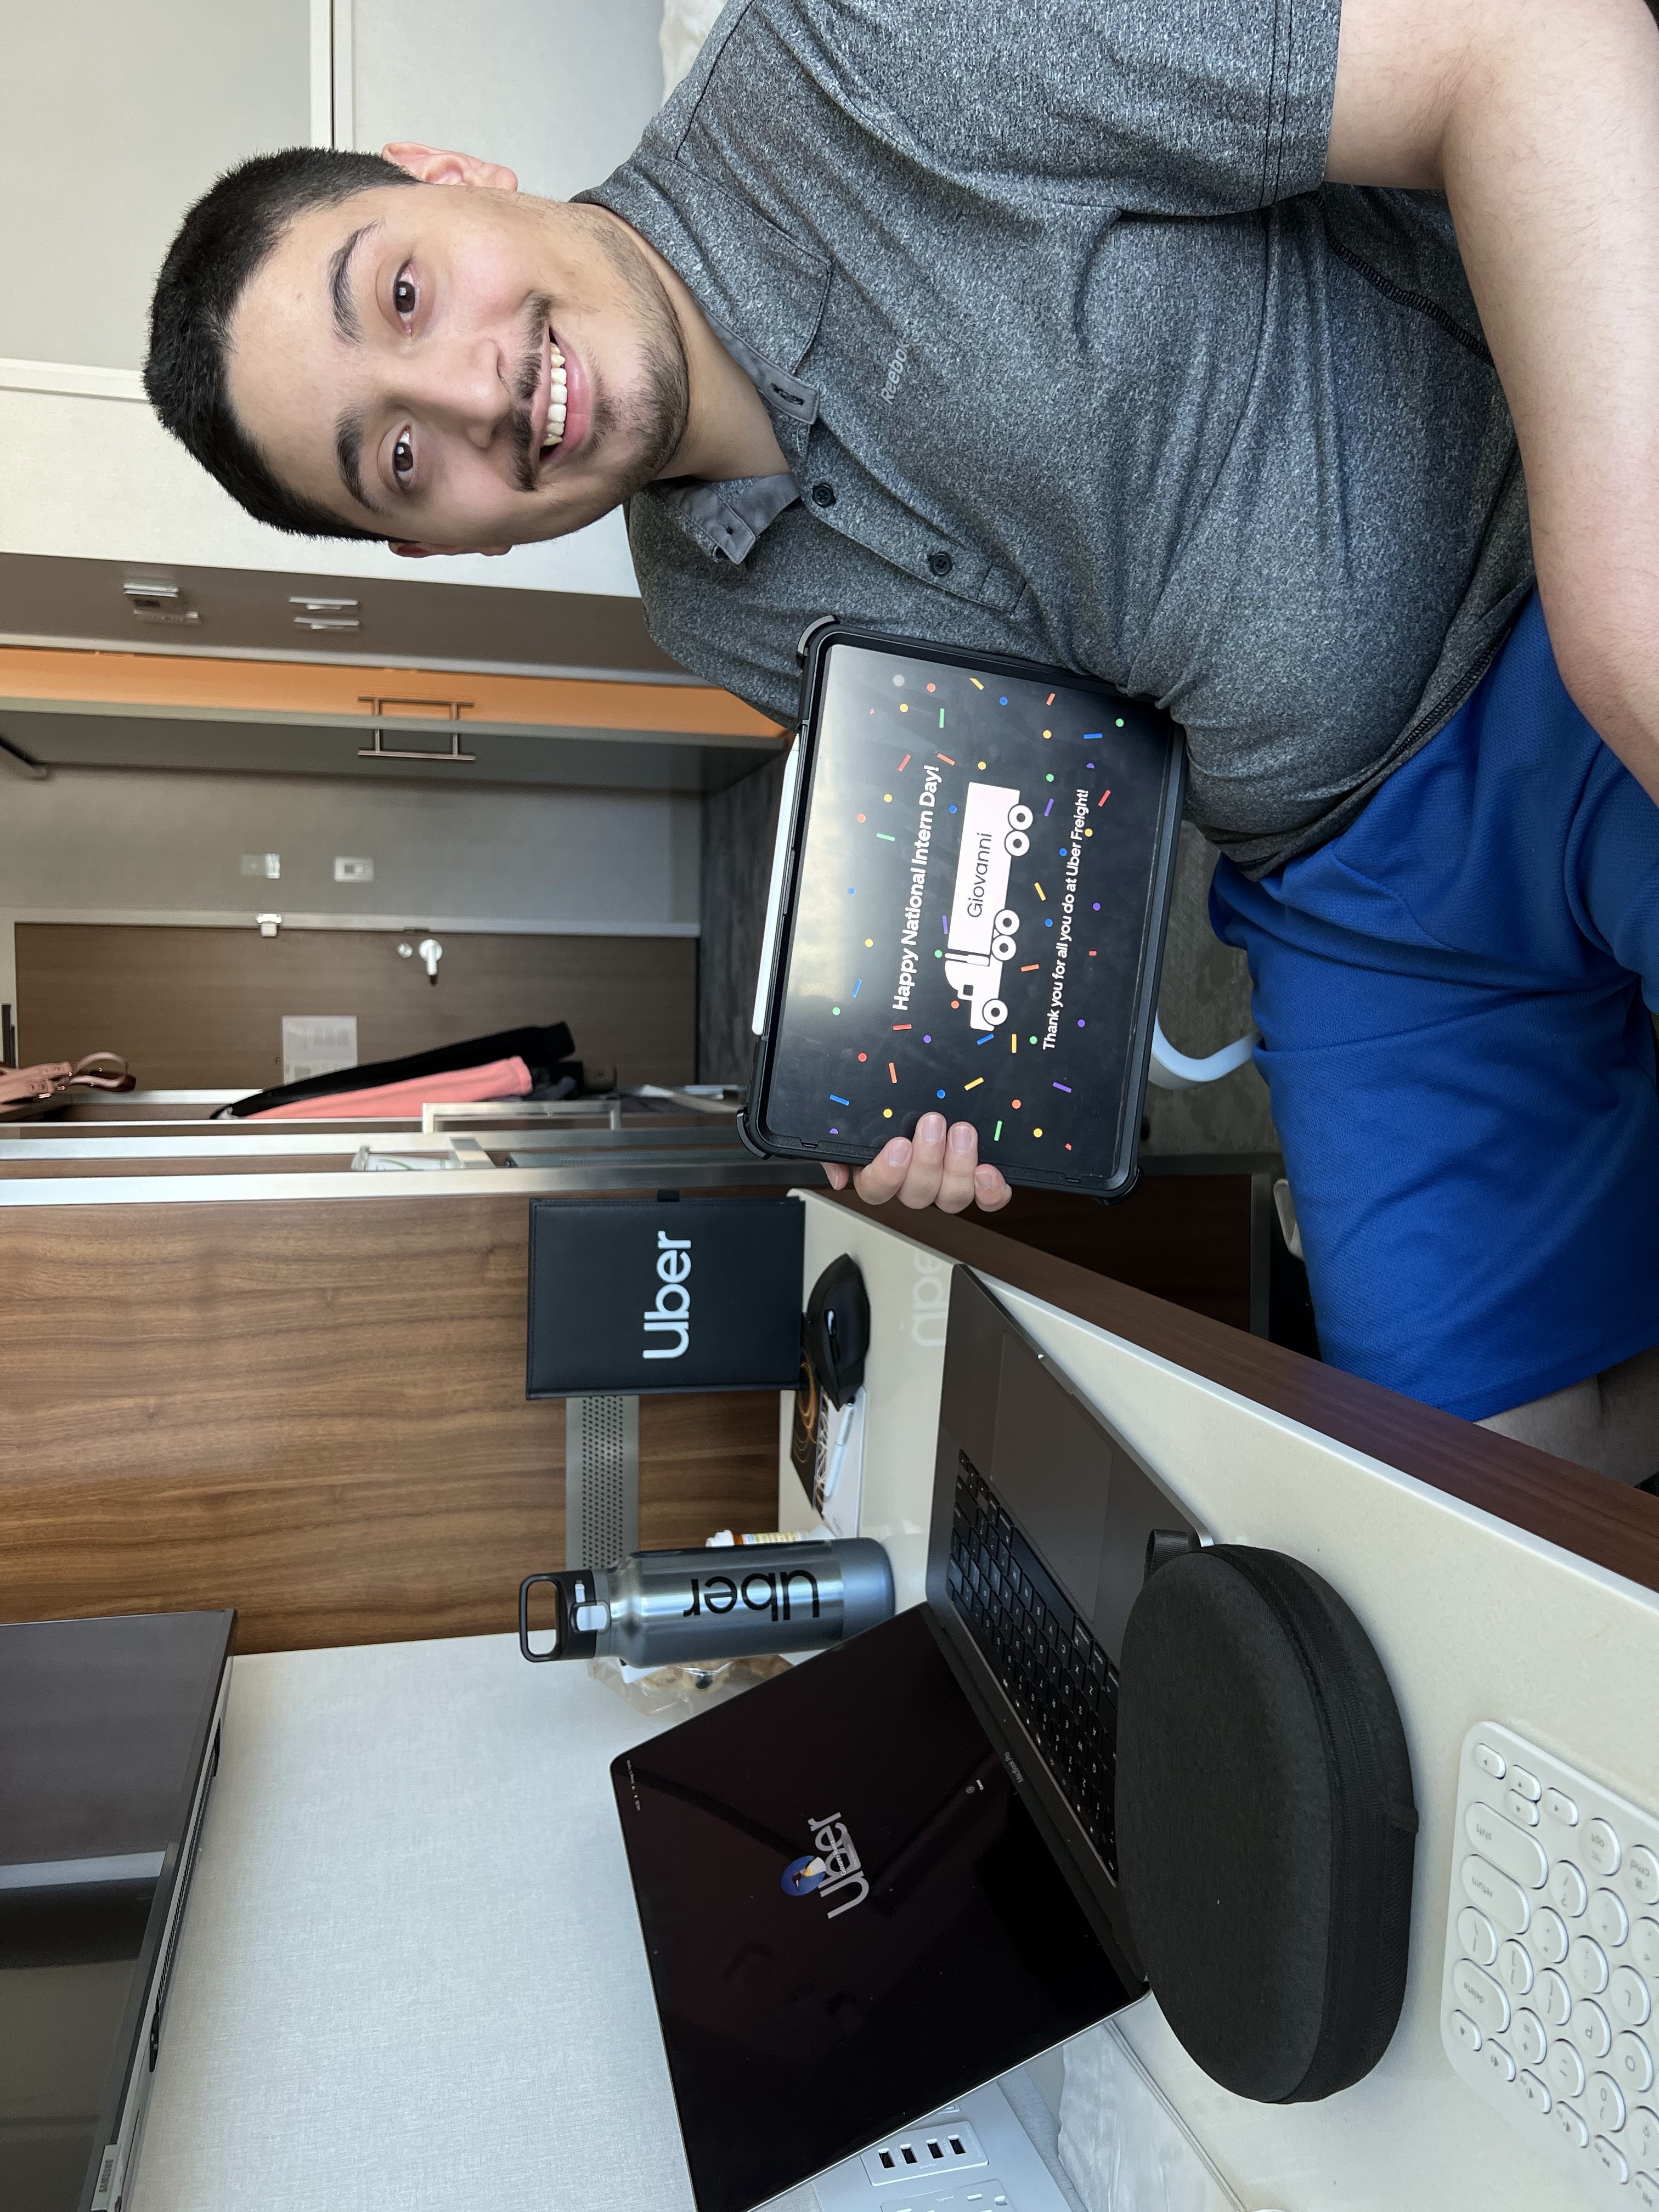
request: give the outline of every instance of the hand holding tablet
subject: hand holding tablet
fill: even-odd
[[[999,1169],[978,1161],[977,1132],[970,1122],[958,1122],[947,1128],[942,1114],[922,1115],[914,1140],[901,1137],[891,1139],[868,1165],[854,1172],[839,1163],[825,1163],[825,1174],[833,1188],[844,1189],[850,1180],[865,1202],[879,1206],[896,1197],[906,1206],[917,1209],[933,1206],[951,1214],[974,1205],[988,1212],[1006,1206],[1013,1193]]]

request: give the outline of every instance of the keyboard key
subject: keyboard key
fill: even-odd
[[[1609,1822],[1598,1817],[1591,1821],[1586,1832],[1583,1848],[1587,1860],[1595,1872],[1604,1875],[1612,1875],[1617,1872],[1621,1863],[1622,1849],[1620,1838]]]
[[[1510,1999],[1499,1984],[1468,1960],[1459,1960],[1452,1970],[1451,1986],[1457,1999],[1486,2034],[1500,2033],[1508,2028],[1510,2018]]]
[[[1587,2058],[1598,2062],[1607,2055],[1611,2044],[1611,2031],[1605,2014],[1596,2002],[1584,1998],[1575,2004],[1565,2031]]]
[[[1464,1821],[1468,1841],[1497,1868],[1526,1888],[1541,1888],[1549,1869],[1547,1859],[1535,1838],[1486,1806],[1478,1802],[1468,1807]]]
[[[1614,1891],[1601,1888],[1595,1892],[1590,1900],[1588,1917],[1591,1930],[1609,1950],[1623,1946],[1628,1933],[1628,1918],[1623,1902]]]
[[[1462,2048],[1471,2053],[1479,2053],[1484,2040],[1480,2029],[1463,2010],[1455,2008],[1449,2017],[1449,2026],[1454,2038]]]
[[[1588,1901],[1588,1893],[1583,1875],[1572,1862],[1565,1859],[1557,1862],[1550,1875],[1548,1893],[1552,1900],[1568,1918],[1576,1918],[1583,1915]]]
[[[1465,1859],[1459,1872],[1466,1896],[1506,1933],[1517,1936],[1526,1932],[1531,1917],[1531,1903],[1519,1886],[1481,1857],[1473,1856]]]
[[[1631,1948],[1636,1964],[1642,1972],[1651,1979],[1659,1979],[1659,1923],[1644,1917],[1635,1923],[1631,1940]]]
[[[1548,2047],[1548,2040],[1541,2022],[1534,2012],[1523,2008],[1516,2014],[1514,2039],[1523,2063],[1529,2066],[1536,2066],[1542,2063]]]
[[[1543,1810],[1553,1820],[1566,1826],[1575,1826],[1579,1818],[1578,1808],[1574,1800],[1558,1788],[1551,1787],[1543,1794]]]
[[[1533,1929],[1534,1943],[1540,1956],[1548,1965],[1558,1965],[1565,1960],[1570,1945],[1570,1938],[1565,1923],[1557,1913],[1547,1908],[1539,1913]]]
[[[1503,1808],[1510,1819],[1523,1827],[1537,1826],[1540,1818],[1537,1806],[1529,1800],[1515,1791],[1505,1794]]]
[[[1603,2136],[1597,2136],[1591,2146],[1592,2154],[1602,2169],[1617,2185],[1623,2185],[1628,2182],[1630,2172],[1628,2162],[1617,2147]]]
[[[1624,2127],[1626,2115],[1626,2100],[1618,2082],[1606,2071],[1598,2071],[1591,2075],[1586,2095],[1588,2110],[1595,2124],[1607,2134],[1616,2134]]]
[[[1551,2122],[1557,2134],[1572,2148],[1583,2148],[1589,2144],[1589,2132],[1582,2118],[1571,2106],[1558,2102],[1551,2117]]]
[[[1507,2084],[1515,2081],[1516,2071],[1514,2059],[1502,2044],[1488,2038],[1480,2054],[1480,2063],[1502,2083]]]
[[[1529,2108],[1540,2116],[1547,2115],[1551,2110],[1553,2100],[1550,2092],[1542,2081],[1534,2073],[1528,2071],[1522,2075],[1522,2085]]]
[[[1659,2179],[1648,2172],[1638,2171],[1634,2177],[1634,2186],[1636,2199],[1644,2212],[1659,2212]]]
[[[1638,1900],[1644,1904],[1659,1903],[1659,1856],[1645,1846],[1639,1846],[1631,1851],[1626,1864],[1626,1875]]]
[[[1642,2095],[1651,2087],[1654,2076],[1654,2063],[1650,2051],[1641,2038],[1627,2030],[1615,2035],[1607,2065],[1629,2097]]]
[[[1503,1779],[1507,1772],[1507,1764],[1502,1754],[1491,1747],[1480,1742],[1474,1744],[1473,1755],[1475,1765],[1485,1774],[1495,1779]]]
[[[1559,2095],[1575,2098],[1583,2091],[1586,2077],[1585,2068],[1577,2053],[1569,2043],[1559,2039],[1550,2045],[1547,2068],[1548,2077]]]
[[[1642,2027],[1650,2019],[1651,2002],[1648,1986],[1642,1978],[1628,1966],[1620,1966],[1613,1973],[1608,1995],[1608,2004],[1614,2014],[1630,2027]]]
[[[1570,1946],[1567,1972],[1577,1987],[1588,1995],[1598,1995],[1607,1987],[1608,1975],[1607,1960],[1599,1944],[1589,1936],[1580,1935]]]
[[[1560,2027],[1568,2022],[1573,2008],[1571,1993],[1564,1978],[1553,1970],[1547,1970],[1539,1977],[1535,2005],[1552,2025]]]
[[[1526,1996],[1533,1987],[1534,1965],[1526,1950],[1516,1942],[1510,1940],[1504,1942],[1499,1954],[1497,1966],[1498,1977],[1514,1996]]]
[[[1644,2106],[1638,2107],[1632,2116],[1630,2138],[1632,2153],[1639,2166],[1659,2168],[1659,2115]]]

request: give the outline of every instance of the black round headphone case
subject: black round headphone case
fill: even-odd
[[[1151,1572],[1128,1616],[1121,1656],[1115,1797],[1121,1892],[1151,1987],[1174,2033],[1202,2069],[1236,2094],[1273,2104],[1316,2100],[1358,2082],[1384,2054],[1405,1995],[1416,1818],[1405,1730],[1380,1660],[1349,1607],[1317,1574],[1279,1553],[1219,1545],[1176,1556]]]

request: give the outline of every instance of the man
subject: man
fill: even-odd
[[[690,76],[617,174],[571,206],[518,199],[510,172],[424,147],[273,157],[226,179],[188,217],[158,283],[147,386],[163,420],[252,513],[289,530],[383,537],[408,554],[490,550],[573,529],[623,501],[648,621],[670,652],[783,720],[793,710],[799,634],[822,613],[973,648],[1067,662],[1164,703],[1187,731],[1193,816],[1221,850],[1212,915],[1251,955],[1259,1025],[1328,1358],[1472,1418],[1492,1418],[1635,1480],[1659,1463],[1659,1095],[1642,994],[1659,991],[1659,32],[1640,0],[732,0]],[[931,1115],[854,1179],[866,1200],[995,1208],[1009,1194],[968,1126]]]

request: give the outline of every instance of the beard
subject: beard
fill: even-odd
[[[589,360],[591,404],[590,441],[600,453],[613,458],[614,476],[605,489],[607,506],[623,502],[660,476],[684,438],[689,412],[689,368],[678,318],[656,271],[623,228],[599,210],[581,210],[617,284],[635,335],[638,376],[627,392],[618,394],[599,380]],[[526,307],[526,355],[515,385],[514,406],[514,475],[520,489],[532,493],[539,489],[538,456],[534,450],[531,410],[540,381],[543,340],[552,321],[553,301],[545,295],[534,296]]]

